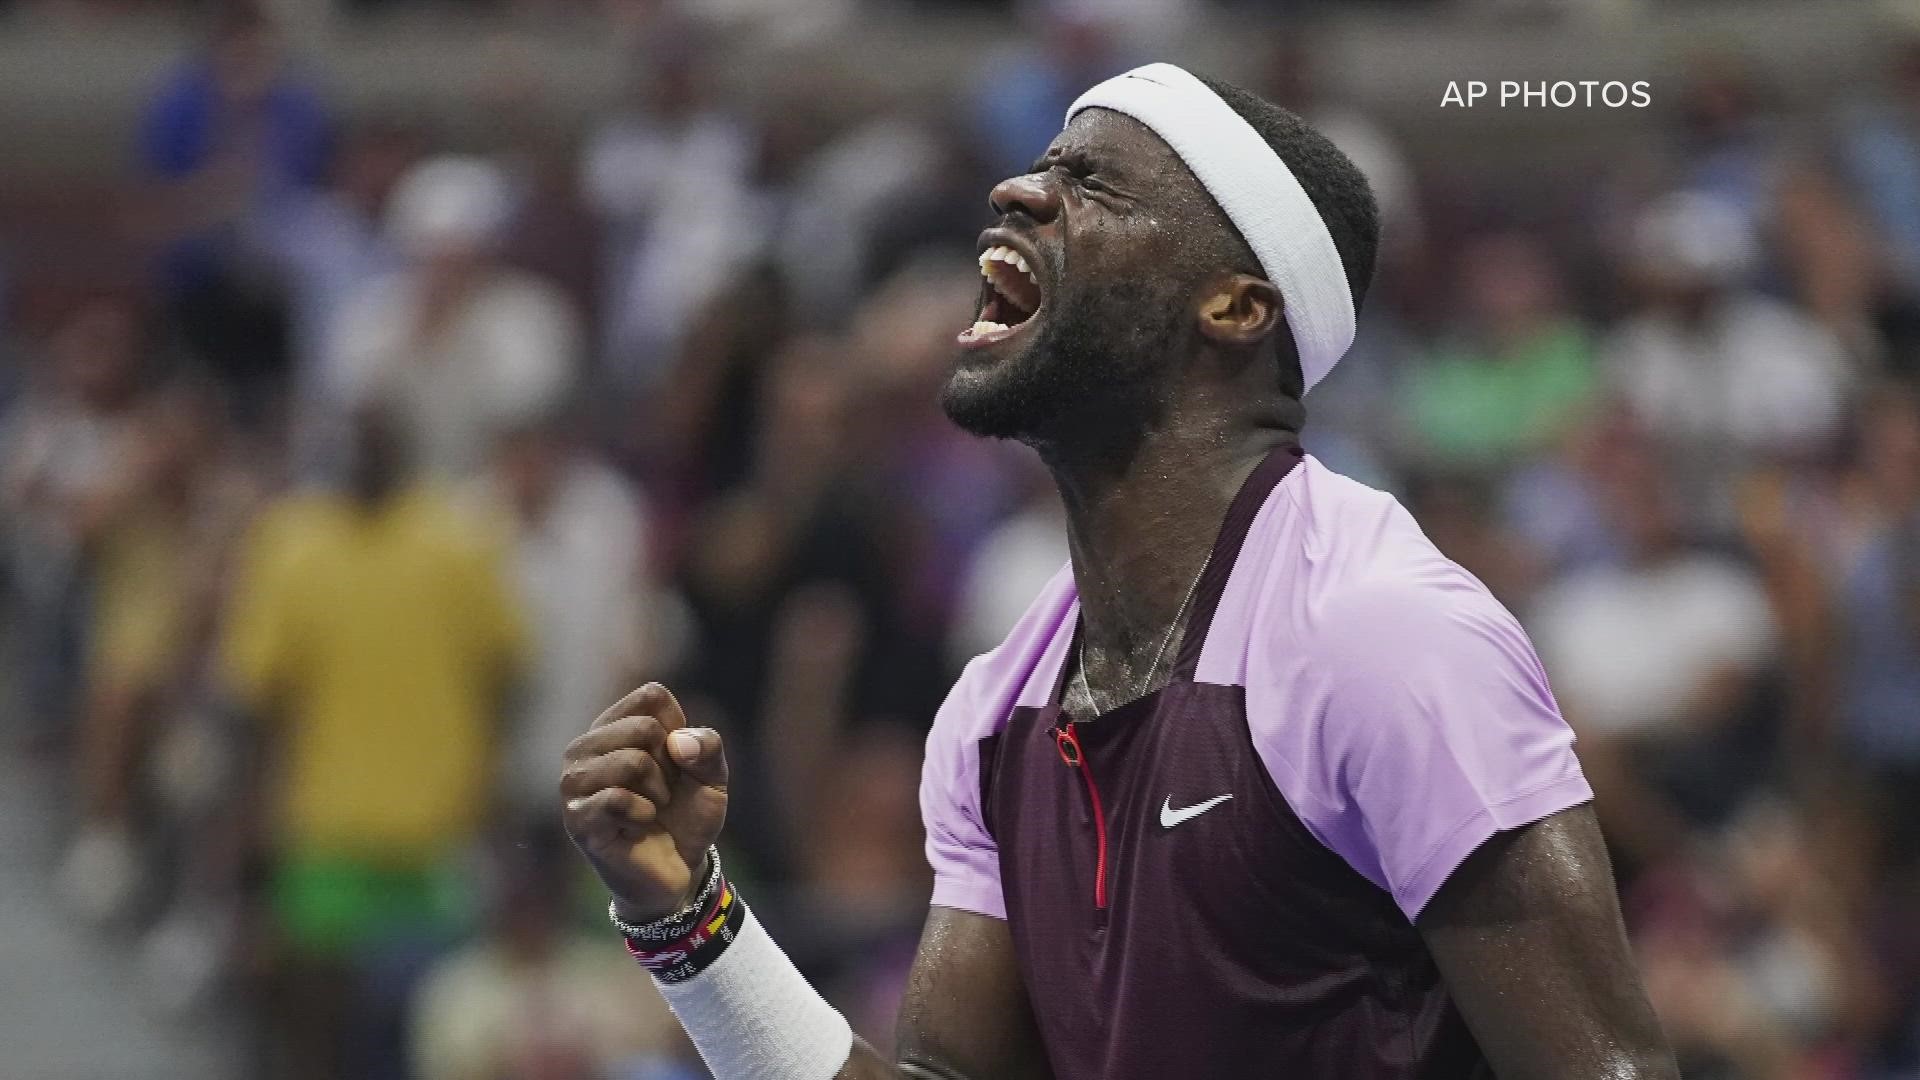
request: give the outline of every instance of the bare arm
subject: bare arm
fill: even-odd
[[[1018,971],[1007,926],[1002,920],[944,907],[931,908],[899,1016],[897,1063],[857,1039],[852,1056],[835,1080],[1050,1080],[1051,1075]]]
[[[1678,1080],[1679,1074],[1642,985],[1626,938],[1602,836],[1589,803],[1493,838],[1464,862],[1431,901],[1417,922],[1455,1001],[1501,1080]]]

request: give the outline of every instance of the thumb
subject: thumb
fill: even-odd
[[[728,770],[721,737],[718,732],[710,728],[682,728],[671,733],[666,740],[667,753],[685,777],[701,785],[724,790],[728,780]]]

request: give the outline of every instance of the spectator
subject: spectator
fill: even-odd
[[[841,435],[856,399],[846,351],[832,340],[802,337],[790,342],[774,360],[761,390],[759,439],[750,477],[702,506],[685,544],[684,585],[699,635],[684,682],[707,699],[708,714],[729,725],[734,767],[757,782],[738,784],[740,819],[756,821],[756,830],[738,836],[768,845],[748,853],[772,872],[788,869],[775,861],[788,846],[780,831],[793,823],[784,805],[762,803],[771,793],[804,790],[834,731],[849,718],[896,718],[906,724],[925,724],[935,706],[925,702],[929,671],[939,671],[937,644],[905,633],[883,538],[897,523],[898,507],[867,497],[850,468],[854,448]]]
[[[801,811],[813,825],[806,836],[799,875],[789,894],[783,897],[781,933],[797,963],[844,1012],[857,1032],[870,1039],[886,1039],[893,1026],[922,922],[930,882],[922,853],[917,801],[921,739],[896,727],[861,726],[833,737],[828,752],[835,770],[863,778],[860,784],[820,784]]]
[[[289,292],[297,367],[295,387],[310,399],[316,393],[325,362],[334,352],[333,334],[338,330],[341,309],[368,281],[382,279],[400,269],[400,256],[381,224],[392,193],[421,153],[421,135],[396,118],[374,117],[347,127],[323,188],[292,195],[264,241]]]
[[[5,509],[7,570],[17,607],[22,691],[34,729],[23,733],[33,742],[64,738],[80,676],[88,549],[117,502],[132,464],[140,455],[141,419],[150,391],[144,342],[135,308],[124,299],[102,295],[85,300],[48,338],[42,362],[0,426],[0,494]]]
[[[159,740],[186,704],[206,646],[228,554],[251,510],[254,485],[234,462],[215,403],[207,396],[176,387],[143,409],[133,438],[139,448],[89,510],[95,518],[89,550],[91,594],[86,673],[76,757],[80,829],[62,871],[72,909],[99,922],[127,915],[137,895],[157,893],[141,864],[146,846],[157,838],[146,763]]]
[[[277,965],[265,1001],[273,1038],[263,1076],[380,1076],[379,1033],[356,1027],[347,1009],[372,976],[372,964],[449,936],[459,925],[459,891],[449,861],[474,837],[490,795],[503,695],[523,653],[520,623],[504,558],[488,529],[437,489],[412,481],[403,433],[389,413],[373,407],[357,413],[344,491],[290,496],[267,509],[248,539],[224,639],[225,667],[238,702],[259,718],[265,750],[257,810],[271,864],[268,901]]]
[[[977,177],[966,152],[936,119],[892,112],[848,129],[819,149],[795,175],[777,252],[796,314],[809,329],[834,330],[841,314],[859,305],[896,268],[911,277],[913,256],[945,241],[961,248],[943,268],[962,268],[981,221],[954,188]],[[862,213],[849,217],[846,207],[862,206]]]
[[[232,390],[245,415],[258,419],[283,387],[290,359],[286,303],[258,264],[258,234],[277,232],[276,215],[322,182],[329,148],[330,122],[321,96],[288,64],[274,22],[254,0],[223,0],[214,6],[211,31],[204,49],[175,68],[151,101],[140,132],[141,158],[158,191],[168,245],[162,269],[163,290],[185,344]]]
[[[391,409],[408,444],[408,455],[428,477],[465,478],[482,466],[493,440],[506,429],[548,412],[566,398],[576,379],[580,333],[576,312],[549,283],[502,265],[495,245],[512,209],[509,187],[499,170],[478,159],[440,158],[415,167],[393,196],[387,224],[408,263],[396,276],[369,284],[343,309],[328,375],[339,399],[352,403],[376,401]]]
[[[619,451],[655,478],[674,506],[700,504],[746,480],[756,467],[761,439],[760,409],[773,355],[793,336],[792,302],[776,269],[763,261],[743,272],[692,316],[684,343],[655,392],[629,403],[640,421],[620,423],[611,434]]]
[[[1851,104],[1843,120],[1838,148],[1841,170],[1857,194],[1879,244],[1891,290],[1908,305],[1920,302],[1920,110],[1920,7],[1887,4],[1890,60],[1879,95]]]
[[[1622,542],[1608,508],[1598,494],[1618,455],[1644,452],[1640,445],[1650,437],[1627,410],[1614,400],[1597,406],[1589,420],[1565,442],[1558,453],[1533,459],[1515,470],[1498,493],[1497,515],[1502,525],[1539,565],[1540,572],[1558,576],[1600,565],[1617,564],[1625,560]]]
[[[1855,270],[1876,288],[1874,314],[1877,330],[1885,333],[1885,359],[1910,378],[1914,373],[1914,356],[1920,353],[1920,6],[1891,2],[1882,5],[1891,57],[1878,93],[1848,105],[1837,126],[1836,166],[1838,178],[1859,208],[1860,226],[1873,248],[1855,253]]]
[[[1621,534],[1626,561],[1578,571],[1547,587],[1533,605],[1529,626],[1566,716],[1580,737],[1583,758],[1613,839],[1635,860],[1663,855],[1686,838],[1690,824],[1725,820],[1757,780],[1764,757],[1749,745],[1748,711],[1775,652],[1775,627],[1762,584],[1747,567],[1690,537],[1678,497],[1649,447],[1621,447],[1598,476],[1598,500]]]
[[[883,541],[896,594],[895,605],[915,633],[931,641],[939,638],[951,619],[966,559],[1016,502],[1015,470],[1031,464],[1031,457],[1007,445],[984,442],[962,433],[938,408],[938,396],[952,364],[954,326],[966,324],[978,299],[978,276],[965,251],[934,247],[871,290],[853,317],[847,350],[855,367],[857,405],[866,420],[847,439],[872,460],[859,480],[871,500],[891,508]]]
[[[555,765],[567,743],[605,708],[649,674],[649,625],[657,618],[650,519],[632,488],[584,446],[558,413],[505,434],[496,448],[492,470],[480,481],[478,495],[486,510],[501,516],[512,539],[514,576],[532,636],[533,657],[505,739],[501,794],[516,818],[551,818]]]
[[[1670,176],[1674,187],[1714,199],[1734,214],[1750,232],[1757,233],[1769,218],[1783,161],[1779,136],[1778,113],[1765,86],[1750,61],[1734,53],[1702,52],[1688,59],[1688,77],[1680,91],[1673,135],[1677,160]],[[1750,283],[1761,268],[1756,260],[1741,266],[1747,277],[1739,283]]]
[[[1460,257],[1461,323],[1456,342],[1417,362],[1407,374],[1402,396],[1404,420],[1412,441],[1411,455],[1431,466],[1498,472],[1524,456],[1545,452],[1579,422],[1596,389],[1597,380],[1588,332],[1566,309],[1558,275],[1539,243],[1527,235],[1511,234],[1481,238],[1466,247]]]
[[[608,228],[601,291],[607,316],[600,348],[615,386],[648,386],[659,377],[697,311],[729,284],[761,243],[760,234],[769,229],[768,209],[749,184],[757,143],[747,124],[715,99],[699,38],[682,27],[636,58],[632,89],[624,106],[592,135],[582,157],[582,185],[587,203]]]
[[[584,200],[579,181],[578,127],[560,107],[554,84],[558,71],[540,52],[541,37],[530,29],[505,29],[486,41],[475,63],[471,88],[474,100],[469,117],[473,130],[460,132],[461,144],[500,167],[514,193],[513,213],[497,244],[502,261],[554,284],[580,311],[598,314],[597,280],[604,260],[600,251],[601,225]]]
[[[1755,803],[1711,837],[1713,854],[1689,858],[1631,891],[1629,903],[1642,947],[1649,995],[1678,1054],[1686,1077],[1770,1080],[1863,1075],[1847,1043],[1877,992],[1863,939],[1823,867],[1805,823],[1789,809],[1771,800]]]
[[[567,840],[555,821],[491,843],[484,881],[489,899],[485,935],[435,964],[412,999],[412,1058],[416,1080],[696,1080],[706,1075],[649,976],[603,934],[579,935],[568,928],[568,890],[555,886],[574,875]]]
[[[1850,370],[1833,335],[1790,306],[1739,285],[1759,252],[1756,238],[1738,210],[1706,196],[1684,194],[1667,197],[1648,208],[1634,229],[1631,269],[1643,294],[1638,308],[1613,334],[1606,352],[1607,376],[1678,472],[1683,502],[1698,508],[1704,522],[1730,528],[1735,479],[1753,466],[1784,460],[1804,460],[1822,449],[1837,433],[1850,386]]]
[[[1860,502],[1861,540],[1851,559],[1837,569],[1835,606],[1841,640],[1840,715],[1845,752],[1866,784],[1886,848],[1881,858],[1904,873],[1920,870],[1920,809],[1912,795],[1920,789],[1920,559],[1920,404],[1911,388],[1889,388],[1870,400],[1863,416],[1860,459],[1852,482]]]

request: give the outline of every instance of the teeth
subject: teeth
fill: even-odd
[[[997,262],[1007,264],[1020,271],[1031,282],[1037,285],[1037,279],[1024,256],[1006,245],[997,245],[980,254],[978,261],[984,275],[990,262]]]
[[[1010,329],[1007,325],[992,321],[984,320],[978,320],[961,335],[963,339],[975,339],[987,335],[1006,332]]]

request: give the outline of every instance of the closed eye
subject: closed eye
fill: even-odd
[[[1041,174],[1057,170],[1063,171],[1077,182],[1096,190],[1111,190],[1106,184],[1093,178],[1095,171],[1092,163],[1083,157],[1073,154],[1059,154],[1040,158],[1029,167],[1028,174]]]
[[[1033,162],[1028,171],[1029,175],[1038,175],[1056,172],[1061,172],[1085,193],[1121,199],[1129,198],[1124,191],[1098,176],[1093,162],[1077,152],[1047,154]]]
[[[1053,168],[1064,172],[1076,184],[1086,191],[1096,193],[1114,193],[1114,189],[1096,175],[1091,167],[1082,162],[1055,162]]]

